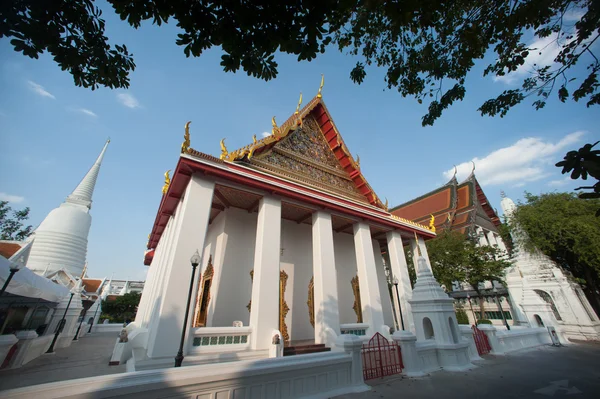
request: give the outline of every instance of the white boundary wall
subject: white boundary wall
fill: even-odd
[[[40,385],[1,392],[4,399],[31,398],[42,399],[65,398],[129,398],[196,398],[201,399],[224,398],[328,398],[338,395],[365,391],[369,389],[362,380],[362,363],[360,359],[359,344],[354,350],[346,349],[346,353],[340,352],[315,354],[253,361],[242,361],[230,363],[205,365],[136,372],[80,379]]]
[[[548,332],[545,328],[525,328],[513,329],[509,331],[498,330],[494,327],[490,325],[480,325],[479,329],[485,333],[492,349],[491,354],[499,355],[523,349],[531,348],[539,346],[552,344],[550,336]]]

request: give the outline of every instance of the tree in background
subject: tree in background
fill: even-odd
[[[29,217],[29,206],[21,210],[14,210],[8,205],[8,201],[0,201],[0,239],[5,240],[10,240],[21,241],[31,235],[33,227],[30,225],[24,227],[24,223]],[[9,215],[12,210],[12,217]]]
[[[536,195],[525,192],[525,203],[518,203],[509,225],[517,242],[523,249],[533,253],[539,251],[547,256],[566,272],[566,274],[582,285],[583,290],[597,313],[600,314],[600,218],[595,217],[596,210],[600,207],[600,199],[581,199],[572,193],[552,193]]]
[[[141,296],[141,294],[136,292],[132,292],[117,297],[113,300],[104,300],[101,305],[102,307],[102,313],[101,317],[109,319],[110,322],[123,322],[134,319],[136,315]]]

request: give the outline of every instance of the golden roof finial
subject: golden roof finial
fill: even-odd
[[[387,212],[389,208],[388,205],[388,200],[386,196],[385,198],[385,202],[384,207]]]
[[[256,144],[257,142],[256,134],[254,134],[252,140],[253,138],[253,144]]]
[[[360,157],[357,153],[356,164],[359,169],[360,167]]]
[[[324,84],[324,74],[320,75],[322,76],[320,86],[318,91],[317,98],[322,98],[322,91]]]
[[[435,233],[436,231],[435,224],[434,226],[435,218],[433,214],[429,214],[431,215],[431,217],[429,225],[429,229],[433,232]]]
[[[281,133],[281,131],[279,127],[277,125],[275,118],[275,116],[273,116],[272,119],[272,135],[276,137],[279,137]]]
[[[302,103],[302,93],[300,93],[300,97],[299,100],[295,113],[295,115],[299,115],[299,111]]]
[[[166,194],[170,185],[171,181],[169,174],[171,170],[169,170],[164,173],[165,178],[165,182],[163,187],[162,190],[163,195]]]
[[[416,232],[414,232],[415,240],[416,245],[417,249],[418,256],[422,256],[421,252],[418,238],[416,234]]]
[[[225,142],[225,138],[223,138],[220,142],[221,149],[221,153],[220,158],[221,160],[225,159],[228,155],[228,152],[224,142]]]
[[[190,139],[189,126],[191,123],[191,121],[188,121],[185,125],[184,141],[183,142],[181,146],[181,153],[187,153],[188,150],[190,146]]]

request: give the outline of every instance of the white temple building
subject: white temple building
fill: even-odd
[[[549,258],[540,252],[532,253],[524,249],[518,235],[526,233],[513,233],[513,240],[516,246],[513,265],[506,274],[507,287],[513,301],[521,306],[514,309],[516,323],[534,326],[554,325],[563,337],[587,340],[600,340],[600,320],[586,297],[579,284],[567,278],[562,270]],[[504,215],[509,218],[517,207],[510,198],[503,196],[501,204]]]
[[[222,139],[220,159],[189,148],[189,122],[186,126],[185,140],[172,180],[167,174],[162,198],[149,239],[145,262],[150,268],[135,322],[128,326],[131,356],[125,356],[129,371],[170,366],[177,351],[188,299],[187,287],[192,279],[191,257],[197,249],[202,259],[192,283],[190,318],[187,324],[183,350],[188,364],[267,357],[278,336],[290,352],[308,344],[319,352],[334,347],[339,337],[346,334],[358,335],[367,340],[378,332],[389,339],[396,320],[403,318],[407,330],[423,335],[425,320],[434,323],[429,349],[435,358],[437,350],[462,352],[454,360],[457,369],[463,369],[469,362],[465,344],[446,336],[459,331],[453,309],[437,311],[439,298],[428,298],[437,282],[432,278],[424,240],[436,236],[430,228],[390,214],[361,173],[359,162],[350,153],[319,94],[280,127],[274,121],[272,135],[230,153]],[[420,247],[425,266],[422,296],[415,299],[420,311],[417,326],[411,310],[412,293],[404,246],[412,246],[416,264]],[[399,283],[398,296],[389,296],[381,246],[387,247],[386,260]],[[450,305],[453,300],[441,291]]]

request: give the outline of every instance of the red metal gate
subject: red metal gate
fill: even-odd
[[[367,344],[363,344],[362,351],[361,349],[363,364],[363,375],[365,380],[367,380],[401,373],[403,367],[400,347],[394,342],[390,343],[386,338],[379,333],[376,333]]]
[[[473,331],[473,335],[474,339],[477,349],[479,355],[483,355],[487,354],[491,351],[491,347],[489,343],[488,339],[485,333],[477,328],[474,324],[472,327]]]

